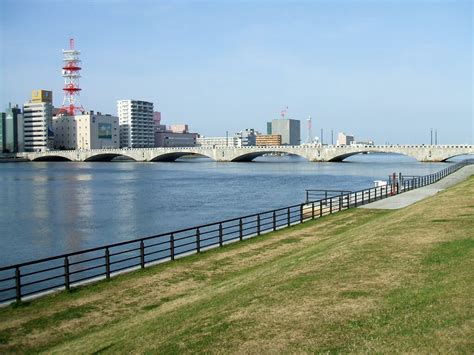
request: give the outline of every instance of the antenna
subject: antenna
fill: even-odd
[[[65,114],[72,116],[77,112],[81,113],[84,109],[79,101],[79,95],[81,90],[79,86],[80,71],[81,69],[80,65],[81,61],[79,58],[80,51],[74,49],[74,38],[71,38],[69,42],[69,50],[63,50],[63,62],[62,75],[64,79],[64,85],[63,89],[64,93],[63,105],[58,114]]]

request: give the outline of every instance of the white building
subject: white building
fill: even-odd
[[[336,144],[339,145],[349,145],[353,144],[354,140],[354,136],[352,135],[347,135],[343,132],[339,132]]]
[[[141,148],[154,147],[154,122],[153,103],[144,101],[132,100],[117,100],[117,106],[120,129],[120,147]]]
[[[24,147],[24,151],[44,151],[53,148],[52,118],[52,112],[53,108],[52,101],[52,92],[43,90],[34,90],[32,93],[32,99],[23,105],[23,125]]]
[[[234,136],[238,138],[239,140],[239,147],[242,146],[256,146],[256,137],[259,133],[257,132],[253,129],[245,129],[245,131],[236,132]]]
[[[241,145],[241,141],[242,140],[237,137],[233,136],[235,137],[229,136],[231,137],[200,137],[196,138],[196,144],[197,146],[214,148],[215,147],[240,147]]]
[[[119,121],[118,117],[109,115],[103,115],[99,112],[95,115],[93,111],[81,115],[69,116],[57,116],[53,118],[54,140],[54,149],[82,149],[87,150],[92,149],[119,148],[120,144],[119,139]]]

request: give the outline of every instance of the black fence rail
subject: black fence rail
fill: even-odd
[[[314,201],[322,199],[328,200],[326,199],[336,196],[341,196],[352,192],[353,191],[339,190],[329,190],[311,189],[307,189],[306,191],[305,189],[306,195],[306,202]]]
[[[199,253],[209,248],[221,247],[226,244],[256,236],[310,220],[322,217],[343,210],[359,206],[434,183],[468,164],[472,164],[474,160],[466,160],[429,175],[399,179],[391,184],[353,192],[339,191],[324,198],[282,208],[156,235],[129,241],[122,242],[0,268],[0,303],[19,301],[32,296],[63,289],[68,290],[86,283],[109,278],[121,272],[142,268],[190,254]]]

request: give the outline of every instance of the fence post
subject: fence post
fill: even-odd
[[[287,225],[289,228],[290,224],[290,209],[288,206],[287,211]]]
[[[261,232],[260,234],[260,214],[258,214],[257,217],[257,236],[260,236]]]
[[[273,231],[276,231],[276,213],[274,209],[273,214]]]
[[[200,237],[200,228],[198,228],[200,227],[196,228],[196,247],[197,253],[200,253],[201,249],[200,242],[201,242]]]
[[[140,242],[140,267],[143,269],[145,266],[145,260],[144,247],[144,243],[142,239]]]
[[[314,202],[313,200],[312,205],[312,218],[314,221],[315,217]]]
[[[320,207],[319,205],[320,215],[318,216],[322,217],[323,213],[322,208],[322,200],[320,200]]]
[[[170,236],[170,256],[171,260],[175,260],[175,255],[174,238],[174,233],[171,233]]]
[[[223,245],[223,230],[222,223],[220,223],[219,226],[219,246],[222,247]]]
[[[242,242],[243,238],[243,225],[242,218],[240,218],[239,221],[239,238]]]
[[[355,192],[354,195],[354,207],[357,207],[357,192]]]
[[[331,197],[329,201],[330,203],[330,213],[331,215],[333,211],[332,210],[333,206],[332,205],[332,199]]]
[[[339,197],[339,213],[342,209],[342,193]]]
[[[303,206],[305,205],[301,204],[300,207],[300,223],[303,223],[303,218],[304,220],[303,215]]]
[[[15,270],[15,275],[16,293],[16,302],[21,302],[21,278],[20,271],[19,267],[16,267]]]
[[[65,256],[64,263],[64,269],[65,271],[64,275],[65,279],[65,287],[68,292],[70,289],[70,276],[69,265],[69,261],[68,256]]]
[[[105,253],[105,259],[106,275],[106,279],[110,279],[110,253],[109,248],[106,248]]]

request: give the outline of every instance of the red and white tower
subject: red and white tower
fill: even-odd
[[[79,58],[80,52],[74,48],[74,39],[70,38],[70,48],[65,50],[63,48],[63,66],[62,75],[64,78],[64,85],[63,89],[64,93],[64,98],[62,107],[59,112],[59,114],[64,114],[69,116],[73,116],[77,113],[81,113],[85,110],[80,103],[79,98],[80,92],[81,90],[79,86],[80,71],[81,69],[80,65],[81,61]]]

